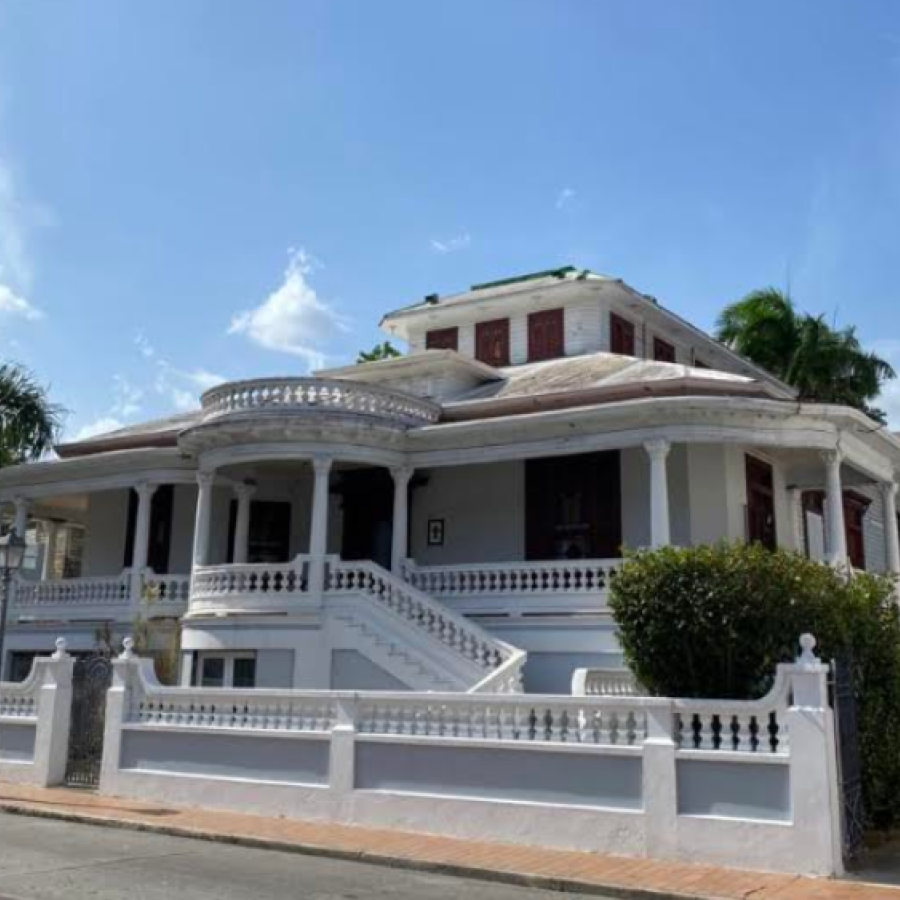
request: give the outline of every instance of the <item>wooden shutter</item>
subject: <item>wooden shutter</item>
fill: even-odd
[[[628,356],[635,356],[635,328],[632,323],[615,314],[610,314],[611,352]]]
[[[431,330],[426,333],[426,349],[447,349],[458,351],[458,327],[451,327],[449,328]]]
[[[509,319],[504,319],[476,323],[476,359],[489,365],[501,367],[509,365]]]
[[[867,498],[852,492],[844,493],[843,499],[848,556],[852,566],[860,570],[866,570],[866,556],[864,519],[871,501]]]
[[[653,355],[654,360],[672,363],[676,363],[676,350],[674,346],[668,342],[656,336],[653,342]]]
[[[751,456],[746,456],[747,507],[747,538],[750,543],[758,542],[770,549],[776,549],[777,543],[774,496],[774,476],[772,466],[762,460]]]
[[[528,317],[528,358],[529,362],[558,358],[564,356],[564,310],[560,308],[531,313]]]

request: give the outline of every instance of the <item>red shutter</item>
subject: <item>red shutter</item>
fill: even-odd
[[[864,519],[871,501],[867,498],[855,493],[844,493],[843,499],[848,556],[852,566],[859,570],[866,570],[866,555]]]
[[[654,360],[659,361],[672,363],[676,363],[676,350],[674,346],[661,338],[655,336],[653,344]]]
[[[561,308],[531,313],[528,317],[528,358],[529,362],[551,359],[564,356],[564,312]]]
[[[489,365],[501,367],[509,365],[509,319],[504,319],[476,323],[476,359]]]
[[[611,341],[611,352],[618,354],[629,356],[635,356],[635,328],[632,323],[612,313],[610,319]]]
[[[426,334],[426,349],[448,349],[458,351],[458,327],[447,328],[428,331]]]

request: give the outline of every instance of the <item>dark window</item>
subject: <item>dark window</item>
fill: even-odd
[[[287,562],[290,557],[291,507],[290,502],[251,500],[247,559],[249,563],[272,563]],[[230,507],[227,555],[227,562],[233,562],[233,551],[237,512],[237,500],[232,500]]]
[[[200,687],[224,687],[225,661],[224,657],[208,657],[201,660],[201,668]]]
[[[241,657],[233,659],[233,682],[232,686],[235,688],[251,688],[255,687],[256,677],[256,658],[251,658]]]
[[[156,574],[167,574],[171,539],[174,492],[174,485],[159,485],[152,495],[148,555],[148,565]],[[123,568],[130,568],[133,560],[134,544],[136,530],[137,512],[139,502],[137,493],[133,488],[129,493],[129,502],[126,531],[126,539]]]
[[[611,336],[610,347],[612,353],[635,357],[635,327],[632,323],[615,314],[610,315],[610,330]]]
[[[656,336],[653,342],[653,360],[671,363],[676,363],[676,348],[668,342]]]
[[[447,328],[428,331],[426,334],[426,349],[443,349],[458,350],[458,327]]]
[[[750,543],[758,542],[770,549],[777,548],[777,534],[775,516],[773,468],[768,463],[751,456],[746,456],[747,505],[747,536]]]
[[[620,557],[622,543],[620,455],[616,450],[603,452],[529,460],[526,465],[526,553],[529,560]]]
[[[710,369],[711,367],[707,364],[701,360],[695,359],[693,366],[694,368],[703,369]]]
[[[528,358],[530,362],[556,358],[564,356],[564,312],[561,308],[531,313],[528,317]]]
[[[866,555],[864,521],[870,503],[869,499],[855,493],[849,492],[844,494],[843,498],[848,557],[852,566],[860,570],[866,570]]]
[[[31,671],[34,660],[39,654],[33,651],[13,651],[10,655],[8,668],[9,668],[7,680],[14,682],[22,682],[27,678]]]
[[[509,365],[509,319],[501,319],[477,323],[475,332],[476,346],[476,359],[489,365],[501,367]]]

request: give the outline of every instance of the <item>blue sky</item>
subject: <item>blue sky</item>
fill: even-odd
[[[0,356],[26,363],[68,409],[69,437],[186,408],[216,379],[306,372],[312,364],[342,364],[379,339],[379,314],[432,292],[448,293],[480,281],[570,263],[623,278],[703,327],[710,327],[723,304],[758,286],[788,284],[801,306],[858,325],[863,339],[900,364],[897,275],[900,258],[900,3],[890,0],[725,3],[718,0],[456,0],[449,2],[122,0],[0,0]],[[884,399],[900,426],[900,388]]]

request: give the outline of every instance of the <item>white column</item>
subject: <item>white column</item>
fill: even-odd
[[[17,535],[24,539],[26,534],[31,506],[31,502],[28,498],[20,497],[14,497],[15,516],[14,525]]]
[[[43,560],[41,578],[45,581],[51,579],[53,574],[53,563],[56,553],[56,549],[58,530],[58,524],[56,520],[50,519],[45,521],[45,529],[46,537]]]
[[[332,461],[329,457],[314,457],[312,463],[314,474],[313,502],[309,549],[310,557],[309,592],[315,598],[321,598],[324,590],[325,570],[325,556],[327,551],[329,496],[329,480]]]
[[[256,489],[253,484],[241,483],[234,486],[237,503],[234,538],[232,557],[235,564],[243,564],[247,562],[248,556],[248,546],[251,506],[251,501]]]
[[[149,548],[152,500],[157,488],[157,484],[147,483],[139,483],[134,487],[138,498],[132,558],[132,570],[136,573],[141,573],[147,567]]]
[[[391,569],[393,573],[400,576],[402,565],[408,553],[408,506],[409,484],[414,471],[412,467],[403,466],[390,469],[394,484]]]
[[[887,571],[891,574],[900,574],[900,537],[898,533],[897,505],[896,501],[897,491],[897,484],[893,482],[886,482],[881,485],[884,513],[884,529],[886,544],[886,553]]]
[[[828,552],[831,565],[844,566],[848,564],[842,481],[841,474],[842,454],[836,450],[823,452],[822,457],[826,467],[826,520],[828,536]]]
[[[193,569],[207,564],[209,548],[209,536],[211,520],[212,502],[212,490],[215,478],[215,473],[211,471],[200,471],[197,475],[198,488],[193,551]]]
[[[803,493],[802,488],[792,487],[788,492],[789,502],[790,526],[793,544],[793,548],[797,553],[805,554],[805,547],[803,513],[802,503]]]
[[[671,541],[667,460],[671,447],[670,442],[663,440],[655,440],[644,443],[644,447],[650,459],[651,476],[650,481],[651,505],[651,546],[655,548],[669,545]]]

